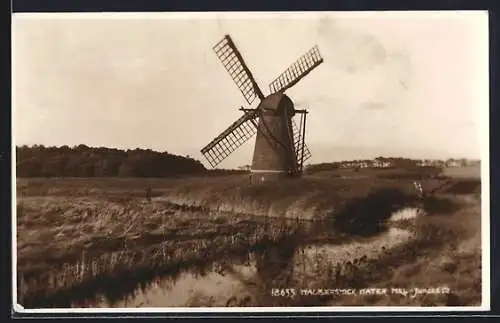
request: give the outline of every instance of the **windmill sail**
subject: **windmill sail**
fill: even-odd
[[[201,152],[213,168],[216,166],[229,155],[251,138],[257,131],[255,116],[256,112],[251,113],[247,113],[241,117],[232,124],[218,136],[202,149]]]
[[[261,91],[251,73],[229,35],[225,35],[223,39],[214,46],[213,49],[225,68],[228,72],[248,103],[251,104],[257,96],[262,100],[264,96]]]
[[[294,119],[292,119],[292,124],[294,141],[294,145],[296,153],[297,159],[297,164],[300,165],[303,160],[304,162],[309,159],[312,155],[309,149],[305,143],[303,143],[304,139],[302,136],[302,134],[301,130],[297,125]],[[304,145],[303,156],[302,153],[302,143]]]
[[[314,46],[281,74],[273,81],[269,84],[270,92],[275,93],[280,91],[284,91],[297,83],[301,79],[324,61],[320,54],[318,46]]]

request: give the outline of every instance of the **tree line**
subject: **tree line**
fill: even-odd
[[[372,167],[378,164],[385,164],[390,168],[413,168],[418,167],[418,161],[413,159],[396,157],[395,158],[389,157],[378,157],[372,160],[349,160],[337,162],[322,163],[307,165],[306,171],[311,174],[316,172],[333,170],[345,167],[350,167],[354,168],[358,167],[362,165],[366,165]]]
[[[366,167],[402,169],[414,169],[420,167],[432,167],[436,168],[451,166],[462,166],[475,165],[480,162],[477,160],[470,160],[463,158],[458,159],[450,158],[446,160],[415,159],[399,157],[383,157],[381,156],[376,158],[368,160],[369,159],[361,160],[352,160],[336,162],[314,164],[306,166],[306,172],[310,174],[322,171],[329,171],[341,168],[361,168]]]
[[[18,177],[169,177],[187,175],[193,175],[214,176],[249,173],[250,165],[241,166],[237,169],[206,169],[201,162],[190,157],[144,149],[123,150],[119,149],[102,147],[89,147],[83,144],[77,146],[45,147],[44,145],[22,146],[16,146],[16,171]],[[378,157],[372,160],[356,160],[308,165],[305,172],[311,174],[322,171],[333,170],[347,166],[354,167],[364,164],[371,166],[376,162],[390,164],[389,168],[413,168],[418,167],[419,160],[404,158]],[[434,166],[444,166],[446,161],[433,161]],[[462,164],[466,160],[460,160]]]
[[[47,147],[40,145],[27,146],[16,146],[16,171],[18,177],[170,177],[180,175],[204,174],[209,172],[201,162],[188,156],[184,157],[166,152],[158,152],[148,149],[123,150],[103,147],[89,147],[85,145],[53,147]]]

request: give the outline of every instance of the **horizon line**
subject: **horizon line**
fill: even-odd
[[[67,144],[61,145],[31,144],[16,144],[15,147],[18,148],[25,146],[29,148],[33,148],[35,146],[42,146],[45,148],[61,148],[65,147],[72,148],[80,146],[84,146],[95,149],[102,148],[113,150],[129,151],[136,150],[142,150],[147,151],[147,150],[158,153],[167,153],[173,155],[181,156],[187,158],[198,160],[189,154],[184,155],[175,153],[170,151],[166,150],[161,151],[150,148],[143,148],[139,147],[131,148],[121,148],[114,146],[105,146],[89,145],[81,143],[71,145]],[[459,160],[463,159],[473,161],[481,161],[481,158],[463,157],[465,156],[457,157],[451,157],[449,156],[440,158],[420,157],[412,157],[404,156],[407,154],[397,155],[385,155],[381,154],[376,157],[369,158],[363,157],[349,159],[335,160],[325,161],[313,163],[309,163],[308,165],[320,164],[325,163],[336,163],[346,161],[346,162],[359,160],[358,161],[374,160],[378,158],[401,158],[413,160],[425,160],[438,161],[455,160]],[[246,165],[234,166],[239,167],[246,166]]]

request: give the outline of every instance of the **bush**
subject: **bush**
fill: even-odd
[[[399,189],[393,188],[384,188],[368,193],[366,196],[352,199],[347,202],[339,213],[332,214],[334,228],[340,231],[351,234],[364,235],[368,235],[380,232],[386,220],[390,217],[392,213],[409,204],[411,197]]]
[[[433,196],[426,196],[422,202],[422,207],[426,214],[450,214],[455,211],[459,209],[460,205],[448,198]]]

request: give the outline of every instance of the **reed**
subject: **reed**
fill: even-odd
[[[150,281],[155,277],[168,274],[184,266],[190,266],[200,263],[205,263],[231,253],[245,252],[279,243],[286,237],[295,234],[299,229],[296,222],[259,224],[248,221],[245,227],[241,226],[234,231],[220,228],[212,235],[203,238],[183,239],[169,239],[146,247],[139,244],[135,248],[131,245],[121,250],[99,254],[85,251],[81,252],[79,260],[48,268],[44,271],[20,272],[18,278],[18,292],[21,303],[28,307],[33,306],[70,306],[72,302],[81,302],[91,298],[100,293],[105,295],[112,300],[116,300],[133,291],[141,284]],[[117,290],[122,291],[116,295]],[[127,283],[123,284],[126,279]]]

